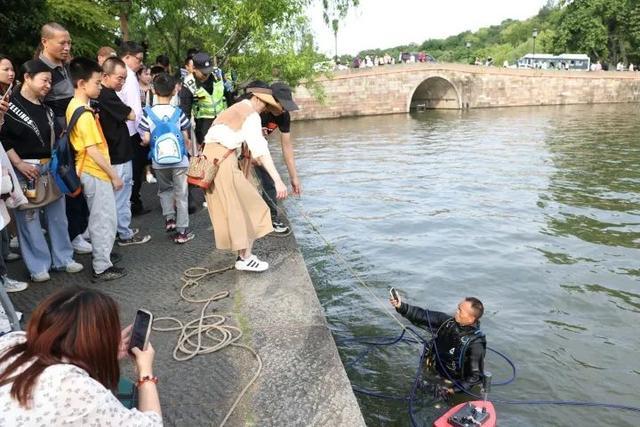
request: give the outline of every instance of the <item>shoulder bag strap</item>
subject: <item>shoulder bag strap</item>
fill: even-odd
[[[160,123],[161,123],[161,120],[155,113],[152,109],[152,108],[148,106],[144,108],[144,110],[148,116],[153,122],[156,126]]]

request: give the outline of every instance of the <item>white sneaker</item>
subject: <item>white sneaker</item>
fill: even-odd
[[[45,282],[49,280],[50,280],[50,276],[48,272],[43,272],[39,273],[33,274],[31,276],[31,280],[34,282]]]
[[[4,288],[7,293],[23,291],[23,290],[27,289],[28,285],[26,282],[23,282],[12,279],[5,275],[5,276],[2,277],[2,281],[4,284]]]
[[[18,238],[19,237],[15,236],[13,237],[12,237],[9,244],[10,248],[15,249],[19,249],[19,243]]]
[[[68,273],[75,273],[79,272],[83,270],[83,265],[77,262],[73,261],[66,265],[64,270]]]
[[[92,253],[92,245],[83,238],[81,234],[77,236],[71,242],[75,252],[79,254],[87,254]]]
[[[235,264],[235,269],[240,270],[258,272],[262,272],[268,269],[269,265],[267,262],[261,261],[254,255],[244,260],[238,257]]]
[[[90,234],[88,229],[86,229],[81,235],[84,240],[88,242],[91,242],[91,239]]]
[[[11,332],[12,328],[7,315],[2,306],[1,304],[0,306],[0,335],[2,334]],[[15,311],[16,315],[17,316],[19,321],[21,321],[23,316],[22,312],[18,311]]]
[[[6,262],[12,262],[21,259],[21,255],[17,253],[13,252],[10,252],[5,259]]]
[[[208,206],[207,202],[205,202],[207,201],[203,202],[202,206],[205,208],[209,207]]]

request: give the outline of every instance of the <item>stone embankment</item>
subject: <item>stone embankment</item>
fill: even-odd
[[[266,273],[258,274],[231,270],[208,278],[186,292],[191,298],[208,298],[219,292],[229,290],[230,296],[213,303],[211,313],[228,316],[227,323],[241,328],[244,337],[239,342],[255,349],[265,364],[261,375],[227,422],[227,426],[364,426],[364,421],[294,236],[280,237],[270,235],[258,241],[254,251],[272,265]],[[60,288],[75,285],[99,289],[114,297],[120,306],[121,322],[126,325],[132,321],[137,307],[147,308],[157,317],[171,316],[186,322],[198,318],[203,304],[188,303],[180,298],[183,272],[190,267],[222,268],[236,261],[231,253],[215,251],[211,225],[206,208],[189,217],[197,238],[184,245],[176,245],[166,237],[155,185],[144,184],[145,204],[153,209],[151,214],[134,218],[134,226],[153,236],[148,244],[114,249],[123,257],[118,265],[126,268],[129,275],[119,280],[98,284],[90,283],[91,260],[89,255],[75,257],[86,267],[83,272],[76,274],[55,273],[49,282],[30,285],[26,291],[10,294],[16,307],[27,316],[43,298]],[[252,354],[242,348],[231,347],[182,362],[175,361],[172,355],[178,336],[177,332],[152,332],[151,339],[156,352],[155,373],[159,378],[159,388],[165,425],[184,427],[219,425],[239,393],[254,375],[258,364]],[[26,279],[28,274],[20,262],[9,265],[11,277]],[[133,377],[130,362],[123,363],[125,376]]]

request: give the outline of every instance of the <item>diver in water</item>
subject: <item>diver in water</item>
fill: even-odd
[[[484,368],[484,359],[487,345],[485,335],[480,329],[479,319],[483,316],[484,308],[482,302],[475,297],[467,297],[458,304],[455,314],[452,316],[442,312],[428,310],[401,302],[400,294],[394,293],[397,298],[390,297],[391,305],[395,307],[396,311],[416,325],[430,330],[434,336],[427,360],[427,366],[435,370],[444,381],[445,385],[443,391],[449,395],[448,401],[458,403],[468,399],[470,393],[478,395],[482,384]]]

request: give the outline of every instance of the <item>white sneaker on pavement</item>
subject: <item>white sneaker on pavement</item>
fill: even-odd
[[[23,290],[27,289],[28,285],[26,282],[17,281],[17,280],[10,278],[6,275],[2,277],[2,281],[4,284],[4,288],[7,293],[23,291]]]
[[[34,282],[45,282],[49,280],[50,280],[50,276],[48,272],[43,272],[39,273],[33,274],[31,276],[31,280]]]
[[[9,244],[10,248],[14,249],[18,249],[19,247],[19,241],[17,236],[13,236],[15,237],[12,237]]]
[[[64,270],[68,273],[77,273],[83,270],[85,266],[77,262],[73,261],[66,265]]]
[[[257,272],[262,272],[268,269],[269,265],[267,262],[261,261],[254,255],[244,260],[238,257],[235,264],[235,268],[238,270]]]
[[[6,262],[12,262],[21,259],[21,255],[17,253],[13,252],[9,252],[9,253],[5,259]]]
[[[75,252],[79,254],[87,254],[92,253],[92,245],[88,242],[82,237],[82,234],[81,234],[77,236],[71,242]]]

